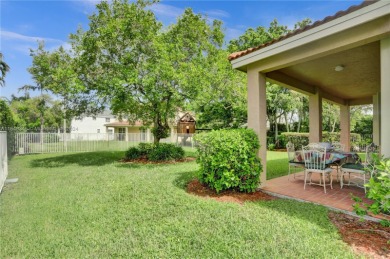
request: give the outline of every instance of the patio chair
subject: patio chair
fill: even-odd
[[[304,189],[306,189],[307,178],[309,177],[309,184],[312,185],[312,184],[322,186],[324,187],[324,193],[326,193],[326,185],[330,185],[330,188],[333,189],[332,184],[333,179],[332,178],[332,169],[326,165],[326,147],[319,146],[313,149],[312,146],[306,146],[302,149],[305,165]],[[317,172],[320,176],[320,180],[319,183],[312,183],[312,174]],[[326,177],[330,178],[329,179],[329,184],[326,183]]]
[[[334,142],[333,141],[332,146],[333,151],[338,152],[344,152],[345,150],[345,145],[340,143],[341,142]],[[337,172],[336,176],[336,180],[339,181],[339,174],[341,163],[342,162],[338,161],[333,163],[330,165],[335,167]]]
[[[342,189],[344,185],[351,186],[356,186],[364,189],[366,193],[366,187],[365,185],[372,176],[374,172],[374,167],[373,154],[379,152],[379,147],[372,143],[366,147],[366,158],[364,163],[359,162],[357,163],[346,163],[340,166],[341,171],[340,184]],[[344,183],[344,176],[348,174],[348,184]],[[351,175],[353,179],[357,179],[359,180],[351,183]],[[362,184],[358,183],[362,180]]]
[[[302,155],[301,155],[297,157],[297,154],[293,143],[289,142],[288,142],[286,146],[287,151],[288,155],[289,165],[288,180],[290,180],[291,167],[296,168],[304,168],[304,163]],[[295,178],[295,172],[294,174],[294,180]]]

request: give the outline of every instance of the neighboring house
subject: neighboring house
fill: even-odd
[[[74,135],[73,138],[84,139],[100,139],[101,137],[96,134],[91,133],[108,133],[111,135],[108,136],[110,140],[133,141],[142,141],[149,142],[153,140],[153,137],[150,128],[145,127],[141,121],[138,121],[134,123],[129,123],[125,118],[123,121],[119,121],[117,117],[108,111],[99,114],[94,117],[90,116],[84,117],[77,119],[73,119],[71,123],[71,133],[79,133]],[[179,120],[191,126],[190,134],[194,133],[195,129],[195,121],[192,115],[188,113],[179,112],[174,120],[171,124],[170,131],[170,138],[166,139],[166,141],[173,142],[177,141],[177,127]],[[85,135],[89,133],[89,136]]]
[[[104,126],[105,124],[116,121],[116,116],[112,115],[109,111],[106,111],[102,113],[95,116],[96,117],[89,116],[78,118],[76,118],[72,119],[71,124],[71,133],[113,133],[115,129],[108,127]]]

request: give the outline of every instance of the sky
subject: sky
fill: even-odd
[[[46,49],[54,50],[61,46],[69,49],[68,38],[71,33],[75,33],[79,26],[88,30],[88,16],[95,12],[95,6],[98,1],[92,0],[47,0],[43,1],[29,0],[0,0],[0,51],[3,55],[3,60],[10,66],[10,70],[5,79],[5,87],[0,88],[0,97],[10,98],[11,94],[19,96],[23,94],[17,90],[24,85],[35,85],[27,69],[33,63],[30,54],[30,49],[36,49],[38,45],[37,41],[44,40]],[[235,0],[221,1],[180,1],[162,1],[150,7],[157,17],[165,26],[174,23],[186,8],[192,8],[195,13],[201,13],[211,19],[217,19],[223,21],[226,42],[240,36],[250,27],[255,28],[259,26],[268,27],[272,20],[277,19],[279,24],[288,26],[291,30],[296,22],[308,18],[314,21],[320,20],[341,10],[345,10],[352,5],[359,4],[363,1],[342,0],[324,1],[317,0],[307,1],[267,1],[263,0],[241,1]]]

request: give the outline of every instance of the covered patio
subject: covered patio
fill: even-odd
[[[364,1],[361,5],[355,6],[295,31],[266,44],[231,54],[229,58],[233,67],[247,73],[248,95],[248,127],[254,129],[258,135],[261,147],[258,155],[262,161],[267,161],[267,140],[266,82],[275,83],[309,96],[309,142],[322,142],[322,101],[326,100],[340,106],[341,143],[345,145],[345,150],[350,150],[350,107],[356,105],[373,104],[373,141],[380,146],[382,156],[390,157],[390,116],[386,115],[390,110],[390,51],[390,1]],[[333,199],[332,206],[341,209],[351,209],[352,202],[349,197],[349,192],[356,192],[363,198],[364,190],[352,186],[341,190],[337,183],[334,189],[325,195],[321,188],[311,187],[303,191],[303,178],[290,181],[285,177],[274,179],[267,181],[267,172],[266,163],[262,163],[261,187],[265,190],[300,199],[327,205]]]

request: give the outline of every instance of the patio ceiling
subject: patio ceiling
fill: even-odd
[[[297,64],[277,70],[280,73],[279,78],[283,77],[284,83],[293,85],[292,78],[311,86],[316,86],[335,97],[340,98],[351,103],[354,100],[359,100],[359,102],[371,103],[373,95],[380,91],[380,49],[379,42],[377,41],[372,43],[350,49],[336,53],[320,58]],[[344,70],[336,73],[335,68],[338,64],[344,66]],[[272,73],[269,74],[272,78]]]

